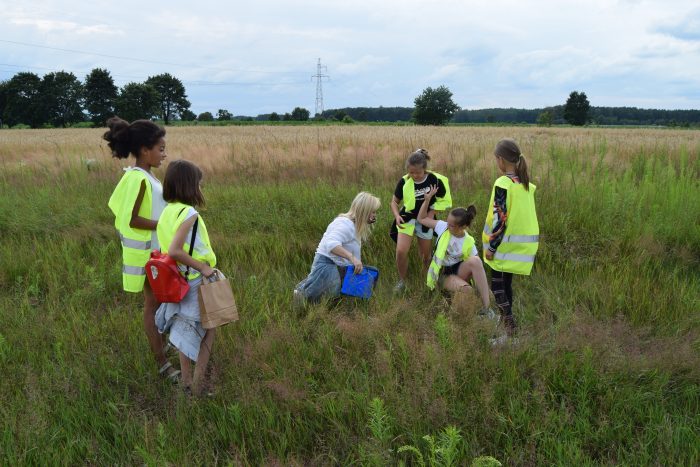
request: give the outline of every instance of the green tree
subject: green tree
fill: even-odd
[[[108,71],[100,68],[95,68],[85,78],[84,90],[85,106],[90,119],[95,126],[105,126],[107,120],[115,114],[115,105],[118,94],[118,89],[112,77]]]
[[[195,113],[188,109],[186,109],[180,113],[180,119],[183,121],[195,121],[197,117]]]
[[[71,73],[63,71],[47,73],[43,78],[40,86],[41,106],[42,112],[46,121],[55,127],[65,127],[73,123],[79,122],[84,120],[84,115],[82,110],[83,96],[83,86],[75,75]]]
[[[158,95],[159,109],[159,116],[164,121],[165,125],[169,124],[170,120],[190,108],[190,103],[187,99],[184,86],[180,80],[167,73],[156,75],[145,80],[145,84],[151,85],[156,91]]]
[[[537,120],[537,124],[541,126],[546,126],[548,127],[552,125],[553,117],[551,112],[547,110],[545,110],[538,115]]]
[[[308,121],[310,114],[309,110],[305,109],[306,108],[295,107],[291,114],[291,119],[297,121]]]
[[[8,89],[8,81],[0,81],[0,129],[2,129],[4,122],[4,112],[7,105]]]
[[[29,72],[21,72],[16,74],[8,81],[4,85],[5,103],[2,118],[5,124],[12,126],[22,123],[30,126],[36,128],[46,121],[43,114],[40,109],[40,98],[41,78],[36,74]]]
[[[148,84],[131,82],[125,85],[121,90],[116,102],[116,112],[120,117],[129,121],[140,119],[150,119],[158,113],[159,107],[159,96],[156,90]]]
[[[280,116],[276,112],[272,112],[268,117],[269,121],[278,121],[280,120]]]
[[[415,122],[422,125],[443,125],[448,122],[451,118],[460,108],[452,99],[452,93],[446,86],[442,85],[435,89],[428,87],[414,100],[415,108],[412,117]]]
[[[585,125],[588,120],[590,108],[590,104],[586,95],[584,92],[573,91],[570,94],[564,106],[564,118],[569,124],[579,126]]]
[[[224,109],[219,109],[217,113],[217,120],[222,121],[228,121],[233,120],[233,116],[228,110]]]
[[[206,111],[201,113],[200,113],[198,117],[197,118],[198,121],[212,121],[215,119],[214,118],[211,112]]]

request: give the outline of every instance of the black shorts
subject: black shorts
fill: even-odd
[[[458,274],[458,270],[460,266],[462,263],[462,261],[459,262],[453,265],[443,267],[441,273],[444,276],[452,275],[456,275]]]

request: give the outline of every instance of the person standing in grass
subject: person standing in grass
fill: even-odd
[[[163,161],[167,156],[165,148],[165,129],[148,120],[137,120],[131,123],[114,116],[107,123],[109,129],[103,136],[112,152],[113,157],[120,159],[127,159],[131,153],[135,158],[135,165],[124,169],[125,173],[116,187],[107,204],[115,216],[115,224],[121,240],[123,261],[122,272],[123,289],[130,293],[144,293],[143,324],[150,348],[158,364],[160,374],[176,382],[180,373],[167,360],[163,339],[155,327],[154,317],[158,304],[145,276],[145,265],[149,258],[151,250],[160,248],[155,230],[161,213],[165,206],[161,182],[152,174],[152,169],[160,167]]]
[[[187,278],[190,289],[180,303],[162,303],[156,312],[155,321],[160,333],[169,332],[169,340],[179,351],[183,387],[186,392],[201,396],[204,390],[204,380],[211,353],[215,335],[215,329],[205,330],[201,324],[198,293],[203,277],[211,277],[215,272],[216,256],[212,248],[205,223],[195,208],[202,206],[206,203],[200,187],[203,173],[194,163],[184,160],[177,160],[170,163],[167,169],[164,181],[163,196],[167,202],[157,227],[157,234],[162,253],[167,254],[178,263],[181,274]],[[188,252],[190,248],[190,243],[193,243],[191,257]],[[193,373],[192,362],[197,362]]]
[[[452,292],[471,292],[471,287],[468,282],[473,279],[482,301],[482,308],[479,314],[487,316],[494,315],[490,308],[490,296],[487,278],[473,238],[466,230],[470,225],[476,214],[476,208],[472,205],[465,209],[460,207],[452,209],[447,216],[447,221],[433,219],[428,216],[428,205],[439,189],[434,184],[426,194],[417,217],[419,223],[435,231],[438,237],[437,245],[427,275],[427,285],[432,291],[439,282],[445,290]]]
[[[496,180],[492,190],[489,207],[482,236],[485,263],[492,269],[491,286],[497,306],[501,309],[502,317],[508,336],[513,336],[517,327],[512,310],[513,299],[512,284],[513,274],[527,275],[531,273],[539,243],[539,230],[534,197],[536,186],[529,182],[529,177],[527,163],[515,141],[511,139],[503,139],[496,144],[494,153],[499,170],[503,175]]]
[[[427,170],[430,157],[425,149],[416,149],[408,158],[405,165],[408,173],[403,176],[396,185],[391,204],[394,221],[392,228],[392,239],[396,228],[396,263],[399,276],[399,280],[395,287],[395,292],[399,293],[405,290],[408,271],[408,255],[414,236],[418,237],[418,247],[421,260],[424,270],[428,268],[430,261],[432,249],[433,230],[416,219],[424,200],[425,194],[429,191],[431,186],[437,186],[437,191],[434,199],[430,205],[426,219],[435,219],[435,211],[441,211],[451,208],[452,202],[448,179],[443,175]],[[404,205],[399,209],[400,202]]]
[[[294,303],[298,305],[307,301],[315,304],[324,296],[334,297],[340,295],[341,283],[341,269],[352,264],[355,273],[360,273],[363,268],[361,257],[361,250],[362,242],[368,239],[372,226],[376,221],[376,213],[380,206],[380,200],[372,194],[365,192],[361,192],[355,196],[348,212],[338,215],[328,226],[317,248],[309,275],[294,288]]]

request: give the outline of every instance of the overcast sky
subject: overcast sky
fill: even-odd
[[[409,106],[425,87],[449,86],[455,102],[463,108],[511,107],[532,108],[563,104],[571,90],[585,91],[593,106],[627,106],[672,109],[700,109],[700,2],[696,0],[595,0],[591,1],[431,0],[301,0],[217,1],[47,0],[0,1],[0,81],[29,70],[41,76],[52,71],[72,71],[81,81],[95,66],[109,70],[118,86],[167,71],[184,82],[194,113],[224,108],[236,115],[289,112],[297,105],[315,111],[317,59],[324,65],[323,95],[325,108],[368,106]]]

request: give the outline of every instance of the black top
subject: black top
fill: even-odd
[[[425,198],[425,193],[429,191],[432,185],[438,185],[438,190],[436,194],[432,199],[432,204],[428,207],[432,207],[437,197],[444,197],[446,193],[446,188],[440,179],[432,173],[427,173],[427,176],[422,183],[416,183],[414,180],[414,192],[416,201],[414,209],[407,213],[411,215],[410,218],[416,218]],[[402,200],[403,198],[403,191],[405,180],[402,176],[397,185],[394,194],[397,199]],[[400,214],[406,213],[405,207],[402,207]]]

